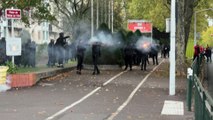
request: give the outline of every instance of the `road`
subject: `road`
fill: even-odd
[[[141,71],[139,67],[134,67],[133,71],[113,70],[102,70],[100,75],[94,76],[91,70],[83,70],[81,75],[77,75],[74,70],[66,74],[68,76],[58,76],[53,79],[45,80],[39,83],[36,86],[28,88],[14,89],[4,93],[0,93],[0,115],[2,120],[172,120],[191,120],[192,116],[187,113],[183,116],[165,116],[161,115],[161,112],[163,105],[165,99],[171,99],[185,101],[185,93],[182,97],[182,89],[178,91],[176,97],[168,96],[168,81],[164,80],[161,81],[162,77],[157,76],[156,78],[150,77],[154,74],[152,72],[158,67],[156,66],[150,65],[147,72]],[[158,81],[165,82],[162,86]]]

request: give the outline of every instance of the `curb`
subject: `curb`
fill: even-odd
[[[34,85],[42,79],[54,76],[58,74],[70,71],[76,68],[76,66],[70,66],[72,67],[68,67],[60,69],[51,70],[43,72],[39,72],[25,73],[14,74],[10,74],[9,77],[11,81],[11,86],[12,88],[23,87],[30,87]]]

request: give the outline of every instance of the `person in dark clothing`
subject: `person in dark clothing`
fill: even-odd
[[[148,56],[148,52],[146,51],[141,51],[141,70],[145,70],[146,71],[147,62]]]
[[[101,55],[101,53],[100,49],[101,43],[97,42],[95,42],[94,44],[93,42],[92,49],[92,58],[94,67],[93,74],[93,75],[98,74],[100,74],[100,72],[97,65],[98,63],[98,59]]]
[[[207,62],[212,62],[212,57],[211,59],[212,53],[212,51],[210,47],[209,46],[208,44],[205,51],[205,53],[207,58]]]
[[[124,57],[125,65],[125,69],[123,70],[127,70],[128,66],[130,67],[130,72],[132,70],[132,66],[133,52],[133,47],[130,45],[126,45],[124,49]]]
[[[31,62],[30,64],[31,57],[30,54],[31,56],[31,41],[32,40],[28,39],[27,43],[24,44],[24,58],[23,63],[24,67],[30,67]]]
[[[169,57],[170,46],[168,45],[164,45],[163,50],[164,57],[165,59],[167,55],[168,59]]]
[[[56,41],[55,46],[56,44],[57,56],[58,64],[59,66],[57,67],[63,67],[64,60],[65,58],[64,47],[66,43],[66,38],[69,38],[69,36],[64,37],[64,33],[60,33],[59,36],[59,37]]]
[[[6,52],[6,41],[4,37],[0,40],[0,65],[5,64],[7,59]]]
[[[81,41],[80,40],[77,46],[77,72],[75,73],[80,74],[81,74],[82,66],[83,66],[84,54],[85,50],[86,50],[84,46],[83,47],[83,42]]]
[[[54,41],[52,38],[50,42],[48,45],[48,61],[47,66],[50,67],[50,66],[53,67],[55,63],[55,54],[54,45]]]
[[[30,59],[31,57],[30,62],[30,66],[35,67],[36,63],[36,45],[35,41],[32,41],[30,45],[30,57],[31,55]]]
[[[157,44],[151,44],[151,47],[150,56],[153,60],[153,65],[158,65],[158,53],[159,49]]]

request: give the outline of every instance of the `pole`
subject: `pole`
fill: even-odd
[[[169,95],[175,95],[175,66],[176,68],[175,63],[175,49],[176,45],[175,47],[176,34],[175,36],[176,30],[176,20],[175,15],[176,17],[175,13],[176,15],[176,0],[172,0],[171,3],[171,26],[170,41],[170,49],[171,47],[170,56],[170,75],[169,90]]]
[[[11,19],[11,36],[14,37],[14,21],[15,20]],[[15,61],[14,63],[15,59],[13,55],[12,58],[12,63],[14,68],[15,63]]]
[[[97,4],[96,2],[97,6],[97,13],[96,16],[97,14],[96,19],[96,29],[98,29],[99,25],[99,0],[97,0]]]
[[[93,37],[94,33],[93,29],[94,31],[94,20],[93,11],[94,10],[93,6],[94,8],[93,3],[95,1],[91,0],[91,37]]]
[[[197,23],[196,15],[197,13],[195,11],[194,16],[194,47],[197,43],[197,38],[196,40],[197,36],[196,33],[197,35],[196,30],[196,21]]]
[[[151,26],[151,43],[153,43],[153,32],[152,23]]]
[[[111,21],[111,0],[109,0],[108,3],[108,24],[109,30],[111,27],[111,23],[110,25]]]
[[[112,22],[111,25],[111,30],[113,34],[114,30],[114,25],[113,27],[114,21],[114,0],[112,0],[111,4],[112,3],[111,11],[112,9],[111,16],[112,20],[110,21]]]

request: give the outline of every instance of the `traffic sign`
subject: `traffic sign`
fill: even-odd
[[[21,10],[19,9],[6,9],[5,16],[7,19],[21,19]]]

